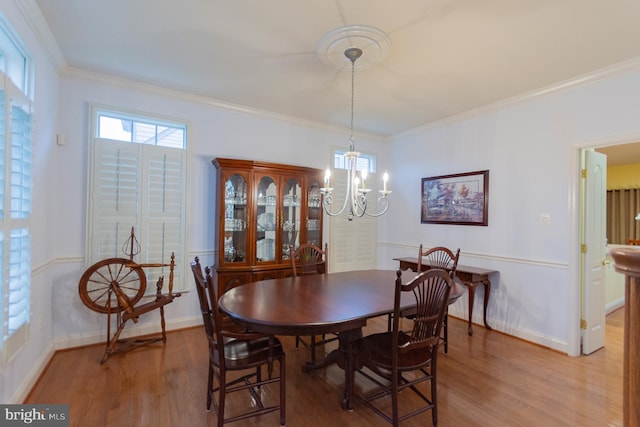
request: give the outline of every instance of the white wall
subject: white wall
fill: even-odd
[[[488,322],[499,330],[572,354],[576,351],[578,312],[578,242],[576,236],[577,212],[578,148],[626,141],[640,137],[640,71],[636,68],[570,88],[527,99],[399,136],[394,139],[390,167],[404,184],[394,192],[394,205],[387,219],[389,225],[383,238],[386,247],[381,250],[387,266],[393,266],[392,257],[414,256],[420,243],[430,246],[442,245],[462,249],[460,263],[499,270],[500,274],[493,279]],[[489,223],[488,227],[420,224],[420,179],[424,177],[489,169]],[[461,299],[451,310],[451,314],[466,317],[466,299]],[[476,296],[474,320],[481,322],[482,293]],[[552,223],[544,226],[540,220],[541,214],[550,214]]]

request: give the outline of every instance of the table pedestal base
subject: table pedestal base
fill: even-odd
[[[315,364],[308,362],[302,365],[302,372],[309,373],[314,370],[324,368],[334,363],[344,370],[345,374],[345,388],[341,405],[344,410],[353,410],[351,399],[353,392],[354,374],[353,376],[354,367],[350,365],[355,362],[351,356],[353,349],[353,343],[358,339],[362,338],[362,328],[345,331],[338,333],[338,348],[332,351],[321,361]]]

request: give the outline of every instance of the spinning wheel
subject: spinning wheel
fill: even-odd
[[[124,258],[110,258],[98,262],[87,269],[81,278],[79,284],[79,294],[82,301],[89,309],[101,313],[115,313],[124,309],[123,305],[118,303],[118,295],[125,294],[129,305],[135,305],[144,295],[146,288],[146,276],[140,265]]]
[[[164,306],[172,302],[180,293],[172,294],[175,257],[172,253],[170,264],[156,263],[139,264],[133,261],[133,257],[140,252],[140,247],[136,239],[132,228],[130,237],[122,248],[124,253],[128,249],[129,258],[108,258],[94,264],[85,271],[79,282],[79,295],[82,302],[90,309],[100,313],[107,314],[107,339],[105,353],[100,363],[104,363],[109,355],[145,344],[160,341],[166,342],[166,336],[164,314]],[[127,321],[131,320],[136,324],[139,316],[155,309],[159,309],[161,320],[161,335],[157,337],[143,338],[131,338],[124,340],[118,339]],[[169,294],[162,294],[164,275],[159,278],[156,287],[155,299],[145,304],[135,305],[145,296],[146,286],[146,276],[143,268],[150,267],[169,267]],[[111,317],[116,314],[116,332],[111,336]]]

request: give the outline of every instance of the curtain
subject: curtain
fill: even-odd
[[[640,211],[640,189],[607,190],[607,235],[608,243],[613,244],[626,244],[628,238],[635,239],[640,239],[640,221],[636,221],[635,217]]]

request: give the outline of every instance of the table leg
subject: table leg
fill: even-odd
[[[352,400],[355,376],[355,371],[359,366],[357,355],[354,354],[353,347],[353,343],[358,339],[362,338],[362,329],[356,329],[358,330],[347,331],[339,334],[339,348],[343,355],[344,364],[343,368],[345,372],[345,388],[342,403],[342,408],[349,411],[353,410]]]
[[[483,318],[485,329],[492,330],[487,321],[487,311],[491,287],[490,281],[488,279],[475,282],[467,281],[462,281],[463,284],[468,288],[469,292],[469,300],[468,304],[469,308],[468,325],[468,335],[473,335],[472,324],[472,320],[475,297],[475,289],[476,285],[480,284],[485,286],[485,289],[483,305]]]
[[[473,333],[472,326],[472,319],[473,311],[475,296],[475,285],[473,282],[466,281],[462,282],[466,285],[469,291],[469,296],[468,306],[469,310],[468,319],[468,334],[470,337]]]
[[[484,310],[483,317],[485,328],[489,330],[492,330],[487,321],[487,310],[491,288],[491,284],[489,280],[487,279],[488,280],[484,280],[481,282],[485,285],[484,304]]]

